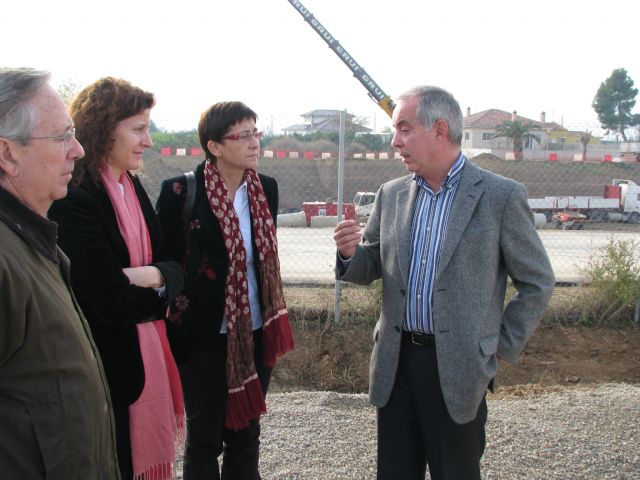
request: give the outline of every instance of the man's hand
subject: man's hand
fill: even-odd
[[[338,224],[335,229],[334,240],[342,258],[346,260],[354,255],[356,247],[362,240],[362,231],[358,224],[353,220],[346,220],[339,223]]]

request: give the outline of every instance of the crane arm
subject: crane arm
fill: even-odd
[[[391,117],[395,104],[392,100],[346,50],[327,30],[315,17],[312,13],[308,11],[300,1],[296,0],[289,0],[289,3],[301,14],[303,18],[327,44],[353,73],[353,74],[367,90],[370,97]]]

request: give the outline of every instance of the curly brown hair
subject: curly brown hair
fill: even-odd
[[[154,95],[130,84],[128,81],[111,77],[104,77],[85,88],[75,97],[69,107],[69,112],[76,127],[76,137],[85,150],[85,156],[77,162],[73,174],[72,185],[77,186],[87,177],[96,184],[100,185],[100,175],[99,170],[110,152],[114,142],[113,135],[120,121],[128,118],[154,106],[155,102]]]

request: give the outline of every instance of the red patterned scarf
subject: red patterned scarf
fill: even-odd
[[[254,363],[253,336],[252,322],[248,298],[246,255],[241,234],[239,221],[225,183],[215,164],[207,160],[204,171],[206,191],[211,210],[219,221],[225,246],[228,254],[228,267],[225,296],[225,317],[227,321],[227,358],[226,365],[228,394],[225,425],[228,429],[239,430],[247,427],[250,420],[257,418],[267,410],[264,397]],[[259,177],[254,169],[246,169],[243,177],[247,183],[253,235],[259,260],[259,276],[264,334],[264,364],[269,367],[274,366],[278,357],[293,349],[293,337],[284,300],[278,255],[275,225]]]
[[[134,480],[168,480],[173,478],[174,463],[176,456],[176,446],[180,447],[184,436],[184,404],[178,370],[170,349],[163,320],[136,324],[145,377],[145,383],[141,395],[129,408],[130,422],[129,422]],[[116,182],[106,166],[101,171],[102,182],[112,203],[120,232],[128,248],[131,267],[150,265],[152,261],[152,252],[150,239],[144,216],[132,182],[126,171],[121,175],[120,182]]]

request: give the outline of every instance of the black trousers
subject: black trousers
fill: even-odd
[[[132,457],[130,435],[129,420],[129,405],[113,405],[116,436],[116,445],[120,472],[122,480],[128,480],[133,478],[133,474]]]
[[[187,436],[183,472],[183,480],[260,480],[258,471],[260,424],[258,419],[252,421],[248,427],[238,432],[224,428],[227,392],[226,373],[226,360],[227,354],[226,335],[220,335],[217,344],[211,349],[194,348],[188,361],[179,367],[182,382],[187,420]],[[263,367],[263,329],[254,331],[254,362],[265,396],[270,382],[272,369]],[[222,469],[220,469],[217,457],[222,454]]]
[[[486,399],[482,401],[475,419],[467,424],[456,424],[446,409],[439,380],[435,346],[419,346],[403,337],[396,380],[388,404],[378,410],[378,480],[424,480],[427,464],[432,480],[480,480],[480,460],[485,448],[485,426],[487,415]]]

